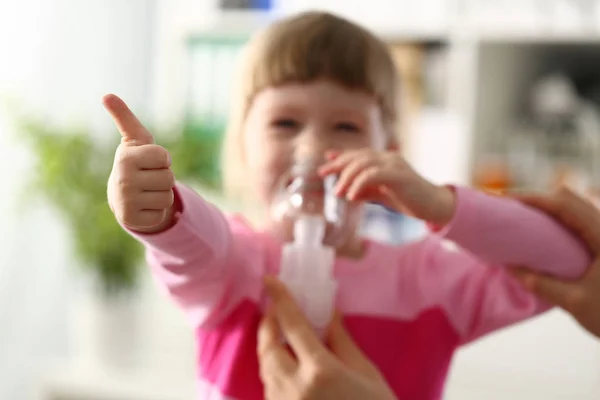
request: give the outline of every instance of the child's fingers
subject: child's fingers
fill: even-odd
[[[103,97],[103,103],[108,112],[110,113],[116,125],[122,136],[124,143],[129,146],[137,146],[154,143],[154,139],[151,133],[146,129],[129,108],[124,101],[115,95],[109,94]]]
[[[330,150],[325,153],[325,158],[329,161],[330,161],[338,157],[343,152],[340,150]]]
[[[360,197],[362,192],[371,188],[389,184],[393,179],[393,173],[377,166],[373,166],[363,170],[354,180],[346,192],[348,200],[355,200]]]
[[[352,201],[357,202],[368,202],[381,205],[391,209],[396,209],[394,200],[385,189],[383,186],[379,186],[375,187],[370,187],[365,189],[358,194],[356,196]]]
[[[340,196],[348,189],[359,174],[364,170],[377,165],[377,160],[370,156],[369,154],[364,153],[359,155],[358,155],[352,160],[346,166],[341,172],[335,187],[335,191],[336,195]]]
[[[320,167],[318,171],[321,176],[325,176],[331,174],[337,174],[342,170],[356,157],[364,152],[364,150],[355,150],[353,151],[347,151],[338,155],[331,160],[327,162]]]

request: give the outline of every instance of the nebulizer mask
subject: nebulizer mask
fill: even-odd
[[[334,189],[337,177],[333,175],[322,178],[318,173],[318,169],[325,159],[311,157],[298,160],[287,175],[282,178],[279,187],[279,195],[272,207],[272,217],[280,230],[279,235],[286,239],[281,256],[280,279],[289,289],[318,334],[322,335],[332,317],[337,287],[333,274],[336,248],[343,240],[347,222],[348,205],[345,199],[335,196]]]

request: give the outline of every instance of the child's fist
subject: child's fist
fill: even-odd
[[[123,225],[133,230],[144,232],[157,232],[166,228],[170,224],[173,212],[175,177],[170,169],[171,161],[168,151],[162,147],[155,144],[152,136],[121,99],[113,95],[106,95],[103,100],[104,105],[111,115],[122,136],[121,144],[117,148],[113,167],[108,183],[107,192],[109,205],[118,221]]]
[[[438,225],[446,225],[451,219],[455,210],[455,201],[453,191],[449,188],[435,185],[425,179],[415,172],[409,164],[399,154],[390,151],[381,152],[370,149],[347,151],[340,154],[335,153],[329,154],[329,161],[321,167],[320,172],[323,176],[333,173],[339,176],[335,190],[337,195],[345,197],[352,201],[367,201],[381,204],[389,208]]]

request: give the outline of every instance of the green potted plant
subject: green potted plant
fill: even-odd
[[[137,345],[135,293],[142,273],[143,247],[120,227],[113,216],[106,199],[106,185],[113,162],[114,153],[120,139],[119,133],[115,130],[109,143],[99,143],[88,130],[53,126],[29,116],[18,121],[19,135],[31,151],[35,162],[26,192],[28,199],[36,197],[44,199],[57,210],[70,229],[75,255],[79,265],[92,276],[97,290],[87,291],[79,303],[88,303],[84,311],[74,311],[74,327],[78,342],[86,342],[78,351],[96,359],[92,362],[130,363],[132,347]],[[172,153],[173,169],[178,179],[194,186],[201,186],[209,191],[218,192],[219,187],[218,164],[220,137],[215,127],[204,128],[202,124],[188,122],[180,129],[155,135],[160,143]],[[112,350],[113,360],[107,358]],[[94,338],[82,337],[95,334]]]
[[[100,289],[109,296],[129,291],[136,286],[139,275],[138,270],[143,251],[142,247],[117,224],[106,201],[106,184],[112,167],[114,154],[120,135],[115,131],[115,140],[104,146],[99,145],[86,129],[65,129],[57,128],[29,118],[21,123],[20,135],[25,139],[35,158],[34,171],[26,191],[29,197],[33,193],[46,199],[62,216],[72,231],[75,251],[80,264],[95,275]],[[198,135],[201,128],[197,125],[187,124],[180,132],[158,135],[167,139],[160,143],[172,153],[173,169],[178,179],[193,184],[197,184],[212,190],[218,189],[219,181],[216,167],[217,163],[219,141],[215,134]]]

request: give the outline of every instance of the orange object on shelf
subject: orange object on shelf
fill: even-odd
[[[502,163],[498,162],[485,162],[476,167],[474,175],[474,185],[477,189],[496,194],[501,194],[512,188],[512,181],[510,172],[508,167]]]

